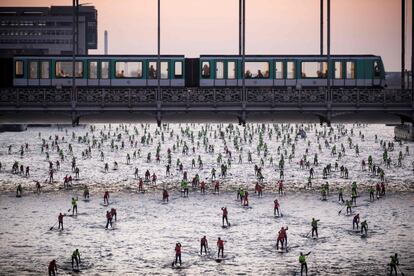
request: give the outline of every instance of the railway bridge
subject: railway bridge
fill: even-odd
[[[223,89],[211,88],[149,88],[101,88],[79,87],[74,91],[70,88],[64,88],[58,89],[54,87],[34,88],[2,88],[0,92],[0,123],[71,123],[75,125],[81,122],[100,122],[116,121],[133,122],[151,121],[159,123],[173,121],[179,122],[184,121],[234,121],[244,125],[247,121],[300,122],[318,122],[322,123],[341,122],[395,123],[414,123],[414,98],[412,90],[392,89],[311,89],[249,88],[227,88]]]

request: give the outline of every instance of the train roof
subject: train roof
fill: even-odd
[[[77,58],[83,58],[87,57],[94,58],[117,58],[115,57],[122,58],[156,58],[159,56],[157,55],[127,55],[118,55],[113,54],[109,55],[76,55]],[[70,55],[15,55],[14,58],[66,58],[71,58],[74,56]],[[161,58],[183,58],[186,56],[182,55],[160,55]]]
[[[323,58],[327,59],[329,57],[326,55],[271,55],[267,54],[265,55],[245,55],[245,57],[250,58]],[[341,54],[337,55],[331,55],[331,58],[381,58],[380,56],[369,54],[365,55],[361,54],[356,55],[354,54],[347,55]],[[200,55],[200,58],[213,58],[217,57],[222,58],[222,57],[227,58],[242,58],[242,56],[240,55]]]

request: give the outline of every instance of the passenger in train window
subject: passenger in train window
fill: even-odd
[[[76,73],[76,77],[80,78],[83,77],[83,72],[81,71]]]
[[[317,73],[317,77],[319,78],[323,78],[323,76],[322,72],[318,70]]]
[[[375,77],[379,77],[380,75],[380,68],[378,62],[375,62],[374,65],[374,75]]]
[[[269,72],[270,71],[266,70],[264,76],[264,78],[269,78]]]
[[[156,71],[153,65],[150,65],[149,72],[149,78],[152,79],[156,79]]]
[[[210,76],[210,68],[208,64],[206,62],[203,66],[202,71],[202,77],[205,78],[209,78]]]
[[[118,71],[117,76],[119,78],[124,78],[124,70],[121,70],[120,74]]]
[[[302,72],[301,75],[302,78],[306,78],[306,73]],[[320,74],[320,73],[318,70],[319,74],[318,72],[318,79]]]
[[[249,79],[252,78],[252,72],[251,74],[250,70],[247,70],[245,73],[245,78]]]
[[[259,69],[257,73],[257,78],[260,79],[264,78],[264,77],[260,69]]]

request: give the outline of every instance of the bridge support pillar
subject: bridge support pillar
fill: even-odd
[[[241,125],[245,126],[246,124],[246,111],[243,111],[241,115],[239,116],[237,116],[239,124],[240,125]]]
[[[325,115],[317,115],[319,119],[321,127],[325,122],[329,128],[331,125],[331,118],[332,116],[330,112],[329,112]]]
[[[79,114],[78,116],[76,112],[72,112],[71,121],[72,119],[72,126],[75,127],[75,126],[79,126],[80,118]]]
[[[157,121],[157,126],[160,127],[161,127],[161,112],[159,111],[157,111],[156,119]]]

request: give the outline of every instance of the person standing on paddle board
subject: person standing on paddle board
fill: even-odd
[[[21,197],[22,195],[22,187],[20,183],[17,187],[16,193],[16,197]]]
[[[76,210],[76,216],[77,214],[77,198],[76,200],[73,196],[72,198],[72,203],[71,201],[72,205],[72,215],[73,215],[75,214],[75,210]]]
[[[169,200],[169,194],[167,190],[165,189],[163,189],[163,202],[168,202]]]
[[[396,252],[394,255],[390,256],[391,260],[390,265],[389,263],[390,269],[390,274],[388,275],[393,275],[393,272],[395,272],[395,275],[399,275],[397,273],[397,267],[399,264],[398,255]]]
[[[344,202],[343,195],[343,188],[341,188],[343,187],[339,188],[339,196],[338,201],[339,201],[342,202],[340,201]]]
[[[283,180],[279,180],[278,183],[278,191],[279,195],[283,195]]]
[[[359,226],[360,218],[359,214],[356,214],[353,219],[353,229],[355,229],[355,224],[356,226],[356,228],[359,229]]]
[[[115,208],[111,208],[111,211],[110,211],[112,218],[116,219],[115,220],[116,222],[117,218],[117,212]]]
[[[72,270],[74,267],[74,260],[76,263],[77,268],[79,268],[79,263],[81,262],[79,250],[77,248],[72,254]]]
[[[85,201],[87,199],[89,199],[89,190],[87,185],[85,185],[84,188],[84,197]]]
[[[207,255],[208,242],[206,236],[204,236],[201,240],[200,245],[201,243],[200,251],[200,255],[202,255],[203,249],[203,247],[206,255]]]
[[[110,225],[112,229],[112,216],[111,212],[107,211],[106,215],[107,221],[107,225],[106,223],[105,229],[108,229],[109,224]]]
[[[364,231],[366,236],[367,234],[368,225],[366,220],[365,219],[362,223],[361,221],[361,234],[365,235],[364,234]]]
[[[348,200],[346,200],[346,214],[352,214],[352,203]]]
[[[246,189],[244,196],[244,201],[243,206],[249,206],[248,196],[248,192]]]
[[[300,251],[299,261],[301,265],[301,276],[303,273],[304,268],[305,270],[306,276],[307,274],[308,269],[307,267],[306,256],[307,256],[312,252],[309,252],[306,254],[305,255],[301,252]]]
[[[51,275],[55,276],[57,272],[57,267],[56,260],[53,259],[49,264],[48,267],[48,275],[51,276],[53,276]]]
[[[41,190],[41,186],[39,181],[36,181],[36,193],[40,194]]]
[[[218,195],[219,191],[219,181],[217,181],[219,180],[215,181],[214,189],[214,193],[217,193]]]
[[[274,214],[276,217],[276,213],[277,211],[277,216],[280,216],[279,209],[280,205],[277,199],[275,199],[274,202]]]
[[[317,223],[321,220],[315,220],[313,217],[312,219],[311,225],[312,227],[312,237],[314,237],[314,233],[315,233],[317,238],[318,238],[318,227]]]
[[[224,227],[224,221],[226,220],[227,227],[228,225],[229,227],[228,216],[228,212],[226,207],[223,207],[221,208],[222,212],[222,223]]]
[[[107,191],[105,191],[104,196],[104,205],[107,204],[109,204],[109,192]]]
[[[226,241],[222,240],[219,236],[217,241],[218,253],[218,259],[220,255],[220,251],[221,253],[221,257],[224,258],[224,242]]]
[[[180,243],[176,243],[175,250],[175,260],[174,264],[176,265],[179,260],[180,265],[180,267],[182,263],[181,256],[181,249],[182,245]]]
[[[278,233],[277,242],[276,247],[278,251],[279,249],[279,243],[281,243],[281,247],[282,251],[284,249],[285,231],[282,231],[283,227],[282,228]]]
[[[64,216],[61,212],[58,217],[58,221],[59,225],[58,226],[58,231],[61,227],[61,230],[63,230],[63,218],[65,215]]]

